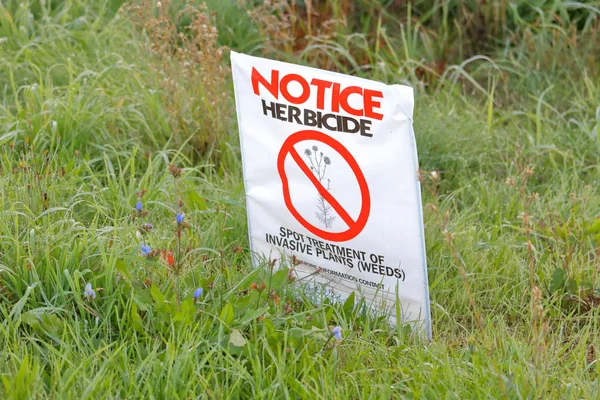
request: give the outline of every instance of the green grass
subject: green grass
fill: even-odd
[[[477,9],[481,2],[414,2],[412,10],[394,10],[392,2],[357,2],[347,28],[332,38],[315,37],[302,48],[283,54],[274,48],[242,7],[211,1],[221,43],[238,50],[275,56],[391,82],[408,82],[417,89],[415,124],[422,174],[423,199],[434,339],[424,343],[405,326],[390,328],[383,319],[372,318],[364,302],[336,304],[304,294],[302,286],[290,283],[287,268],[273,274],[267,264],[256,270],[250,266],[241,165],[231,89],[220,105],[203,105],[199,92],[208,93],[201,77],[190,87],[165,84],[164,71],[178,72],[177,65],[161,66],[149,48],[153,35],[122,10],[120,2],[50,1],[0,2],[0,360],[0,398],[56,398],[590,398],[600,398],[600,162],[600,59],[597,51],[599,2],[539,2],[537,9],[520,4],[506,20],[496,19],[493,9]],[[488,28],[485,48],[474,47],[471,33],[459,31],[453,21],[469,21],[475,10]],[[339,344],[332,340],[330,328],[342,325],[344,339]],[[156,257],[141,257],[141,241],[157,251]],[[343,2],[327,1],[324,9],[342,13]],[[83,296],[88,281],[97,292],[93,302]],[[159,250],[173,250],[174,263],[170,267]],[[142,190],[145,216],[134,210]],[[184,211],[186,226],[176,226],[175,214]],[[446,57],[444,70],[435,70],[440,54]],[[205,289],[198,303],[192,299],[196,287]],[[154,225],[149,233],[139,229],[145,222]],[[209,143],[204,152],[189,143]],[[252,282],[268,286],[261,292],[253,289]]]

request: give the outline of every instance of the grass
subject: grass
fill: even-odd
[[[195,14],[171,1],[135,20],[135,8],[116,2],[72,1],[0,2],[0,270],[0,397],[9,399],[52,398],[599,398],[600,333],[600,73],[598,53],[599,2],[545,1],[529,8],[523,1],[505,15],[476,1],[454,2],[422,1],[396,9],[394,3],[323,1],[317,18],[347,20],[305,38],[310,13],[300,6],[268,10],[213,1]],[[171,52],[195,42],[208,54],[218,54],[221,45],[391,82],[407,82],[417,89],[415,124],[420,160],[434,340],[425,344],[405,326],[389,328],[384,320],[370,317],[367,304],[318,302],[290,281],[290,267],[274,272],[267,263],[255,271],[250,266],[240,157],[232,95],[226,69],[216,83],[227,95],[213,105],[202,96],[214,89],[205,74],[228,63],[173,58]],[[162,33],[183,31],[191,39],[160,48]],[[211,35],[212,29],[195,31],[191,16],[218,29],[218,41],[195,41]],[[185,70],[185,60],[209,67],[209,71]],[[332,340],[331,327],[343,326],[343,341]],[[92,301],[83,295],[89,281],[97,294]],[[485,47],[476,47],[473,31],[485,36]],[[155,251],[147,258],[140,255],[141,242]],[[278,28],[258,24],[261,16]],[[204,288],[201,298],[192,298],[197,287]],[[184,212],[184,222],[176,224],[176,214]],[[153,25],[162,14],[164,26]]]

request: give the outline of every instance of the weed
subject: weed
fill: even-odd
[[[222,111],[230,106],[228,91],[229,70],[223,63],[224,49],[218,43],[218,33],[213,15],[204,6],[196,7],[189,5],[180,8],[169,0],[156,2],[145,0],[139,4],[128,7],[127,12],[133,22],[148,35],[147,49],[150,54],[148,61],[160,88],[161,100],[168,112],[174,147],[182,148],[189,142],[201,156],[214,151],[227,132]]]

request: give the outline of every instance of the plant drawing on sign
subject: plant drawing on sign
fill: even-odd
[[[330,179],[325,179],[327,167],[332,163],[329,157],[323,155],[323,152],[318,152],[318,146],[312,146],[312,150],[308,148],[304,151],[310,162],[310,169],[327,191],[330,191]],[[317,204],[317,212],[315,212],[316,218],[327,228],[331,228],[332,224],[335,219],[335,215],[333,214],[331,205],[320,195]]]

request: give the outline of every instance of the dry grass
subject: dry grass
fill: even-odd
[[[226,127],[221,110],[227,109],[230,103],[228,95],[229,69],[223,61],[225,49],[218,44],[218,33],[213,16],[204,5],[196,7],[189,4],[178,10],[171,0],[157,1],[144,0],[126,8],[126,13],[136,25],[146,33],[148,39],[145,45],[150,55],[148,59],[149,67],[158,81],[158,85],[161,89],[162,102],[169,115],[169,120],[175,146],[179,147],[189,142],[200,155],[212,152],[226,132]]]

